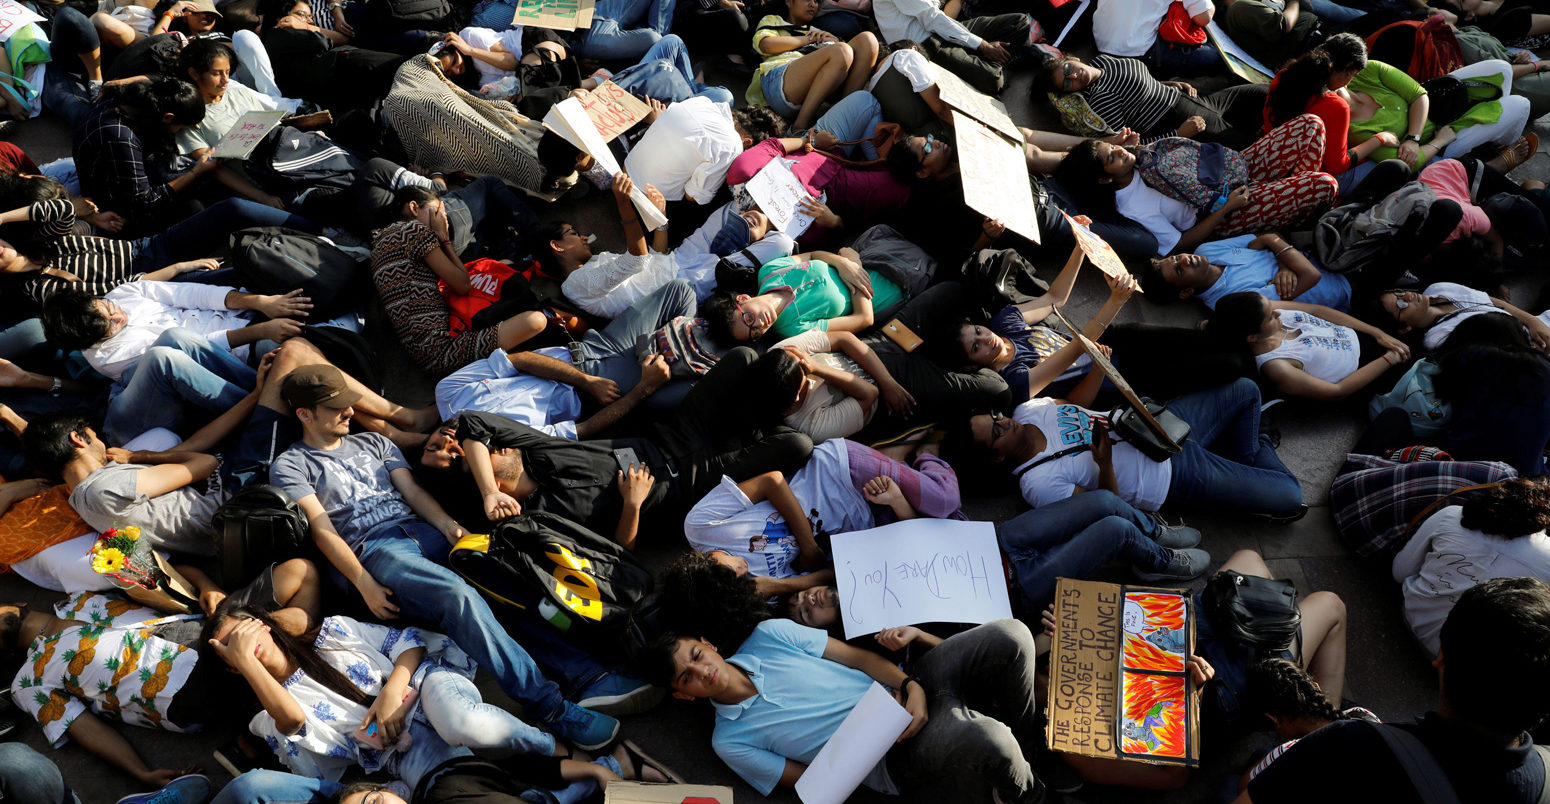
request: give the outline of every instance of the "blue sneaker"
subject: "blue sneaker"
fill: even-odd
[[[566,701],[562,715],[549,726],[560,738],[585,751],[596,752],[611,744],[617,737],[620,727],[619,722],[613,717],[586,709]]]
[[[585,690],[577,702],[577,706],[603,714],[617,716],[640,714],[654,707],[665,696],[665,690],[651,685],[637,678],[611,672]]]
[[[158,791],[127,796],[118,800],[117,804],[205,804],[210,798],[213,790],[207,776],[197,774],[184,776],[176,779]]]

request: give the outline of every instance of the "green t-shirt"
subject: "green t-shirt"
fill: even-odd
[[[853,313],[850,291],[835,268],[822,260],[800,261],[795,256],[781,258],[765,265],[759,272],[759,291],[762,295],[782,286],[793,289],[793,300],[780,312],[771,329],[778,338],[784,339],[816,328],[828,331],[828,320]],[[883,310],[902,302],[905,297],[904,291],[890,280],[875,271],[868,271],[873,291],[872,305],[874,310]]]

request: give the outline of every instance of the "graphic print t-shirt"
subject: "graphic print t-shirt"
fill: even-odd
[[[390,481],[390,471],[409,467],[398,448],[378,433],[347,435],[338,448],[331,450],[315,449],[299,441],[280,456],[271,467],[271,481],[298,500],[315,493],[341,538],[353,548],[366,539],[370,532],[380,527],[412,519],[416,516]]]
[[[990,330],[1010,340],[1014,349],[1013,361],[1000,371],[1016,401],[1026,401],[1029,397],[1028,374],[1030,370],[1071,342],[1071,338],[1059,331],[1043,326],[1030,326],[1016,307],[1009,305],[1001,310],[987,325]],[[1091,359],[1083,352],[1055,381],[1062,382],[1079,378],[1091,369]]]
[[[1091,444],[1093,419],[1107,421],[1102,415],[1076,405],[1047,398],[1036,398],[1020,404],[1013,412],[1013,418],[1020,423],[1037,427],[1045,436],[1047,445],[1045,451],[1018,466],[1017,470],[1051,455],[1076,446]],[[1037,507],[1069,498],[1077,487],[1089,490],[1098,488],[1099,470],[1089,449],[1043,463],[1021,474],[1019,484],[1023,496],[1030,505]],[[1127,443],[1117,441],[1113,444],[1112,461],[1120,497],[1138,509],[1156,511],[1166,499],[1171,483],[1170,463],[1154,461]]]

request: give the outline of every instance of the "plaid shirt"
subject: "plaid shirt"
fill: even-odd
[[[1498,482],[1516,477],[1516,471],[1506,463],[1479,461],[1425,461],[1404,463],[1370,455],[1348,454],[1344,465],[1332,483],[1330,500],[1338,532],[1360,556],[1390,556],[1401,548],[1410,521],[1436,500],[1458,489],[1472,485]]]
[[[116,211],[127,219],[126,231],[148,231],[176,194],[170,184],[153,179],[148,173],[145,165],[146,154],[140,137],[132,130],[111,101],[104,100],[98,102],[74,136],[76,167],[82,186],[82,195],[92,198],[101,208]]]

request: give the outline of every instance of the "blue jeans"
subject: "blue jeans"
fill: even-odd
[[[592,58],[608,61],[638,61],[664,35],[670,31],[676,0],[600,0],[595,9],[595,18],[581,45],[582,54]],[[638,22],[645,22],[645,27],[630,29]]]
[[[1161,570],[1171,559],[1170,551],[1154,542],[1158,521],[1128,504],[1109,491],[1090,491],[1024,513],[996,526],[999,545],[1011,564],[1012,581],[1024,616],[1035,617],[1052,601],[1057,577],[1084,578],[1108,562],[1118,560],[1145,570]]]
[[[1050,203],[1038,205],[1040,229],[1044,237],[1040,251],[1065,255],[1075,247],[1075,240],[1069,224],[1059,212],[1063,210],[1073,216],[1083,214],[1069,196],[1065,189],[1052,179],[1046,179],[1043,185],[1049,194]],[[1117,214],[1100,219],[1089,215],[1093,220],[1089,228],[1112,247],[1123,259],[1137,261],[1144,260],[1156,255],[1158,248],[1156,238],[1144,226]]]
[[[210,206],[157,234],[134,241],[136,272],[152,271],[176,262],[209,257],[226,249],[231,233],[244,228],[280,226],[320,235],[323,229],[307,219],[282,210],[245,199],[226,199]]]
[[[0,744],[0,800],[8,802],[26,802],[30,804],[78,804],[79,800],[65,782],[57,766],[35,750],[21,743],[11,742]]]
[[[1155,75],[1165,77],[1198,75],[1220,69],[1222,63],[1222,55],[1208,42],[1197,46],[1183,45],[1167,42],[1159,36],[1152,47],[1142,58],[1151,72]]]
[[[800,111],[800,104],[794,104],[784,95],[783,86],[784,73],[792,62],[788,61],[777,66],[764,73],[760,79],[761,87],[766,103],[776,114],[789,119],[795,117]]]
[[[226,350],[214,345],[203,335],[181,327],[173,327],[163,332],[137,363],[120,378],[110,399],[103,428],[111,441],[122,443],[154,427],[163,427],[176,432],[184,420],[184,405],[188,404],[217,414],[237,405],[256,384],[257,376],[255,370]]]
[[[1364,10],[1353,8],[1328,0],[1307,0],[1305,7],[1319,18],[1338,27],[1343,27],[1352,21],[1366,14]]]
[[[394,591],[394,598],[404,616],[431,620],[475,661],[497,679],[503,691],[522,704],[524,711],[542,723],[553,723],[565,712],[560,688],[541,673],[535,661],[498,620],[482,596],[453,571],[443,565],[452,547],[438,530],[418,518],[406,524],[379,527],[355,548],[362,564],[378,582]]]
[[[812,128],[828,132],[841,142],[850,142],[871,137],[883,119],[883,114],[879,101],[869,91],[861,90],[848,95],[833,106],[816,120]],[[877,153],[872,142],[863,142],[860,146],[864,159],[877,159]],[[851,146],[848,150],[853,151],[856,146]]]
[[[1166,504],[1171,506],[1280,515],[1295,512],[1302,504],[1302,492],[1296,477],[1281,462],[1267,436],[1259,433],[1260,393],[1254,381],[1241,377],[1228,385],[1179,397],[1167,403],[1168,409],[1190,424],[1191,432],[1181,453],[1170,459],[1172,478]]]
[[[42,98],[44,106],[64,119],[73,128],[78,128],[88,116],[92,105],[88,85],[79,56],[100,49],[100,38],[86,15],[71,7],[61,6],[56,10],[51,30],[50,47],[54,60],[46,69]]]
[[[637,64],[614,75],[612,81],[631,93],[648,97],[667,103],[677,102],[693,97],[706,97],[715,102],[733,104],[734,95],[725,88],[696,82],[686,46],[678,36],[669,34],[653,44]]]
[[[0,357],[30,368],[35,365],[39,366],[55,362],[53,358],[58,350],[49,344],[44,334],[40,318],[32,317],[0,330]]]
[[[343,786],[339,783],[272,770],[252,770],[238,777],[229,783],[211,800],[210,804],[328,804]]]
[[[590,330],[580,342],[578,350],[581,361],[577,367],[585,373],[610,379],[617,383],[621,392],[626,392],[640,381],[642,371],[635,352],[637,339],[659,329],[678,316],[694,316],[696,309],[696,295],[691,285],[684,279],[674,279],[636,302],[604,328]]]

